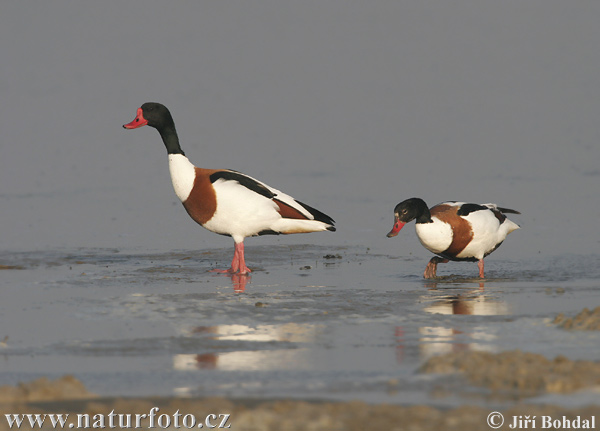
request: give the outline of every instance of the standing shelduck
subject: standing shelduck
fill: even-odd
[[[424,201],[419,198],[411,198],[400,203],[394,208],[395,220],[394,228],[386,235],[390,237],[396,236],[405,224],[416,219],[416,233],[422,245],[431,252],[437,255],[432,258],[426,267],[423,278],[436,278],[437,263],[446,263],[450,260],[459,261],[478,261],[479,277],[484,278],[484,258],[498,248],[510,232],[519,229],[518,225],[507,218],[504,213],[521,214],[513,209],[501,208],[494,204],[479,204],[450,201],[441,203],[429,209]]]
[[[122,126],[127,129],[134,129],[147,125],[157,129],[167,149],[171,178],[174,190],[191,218],[205,228],[213,232],[232,237],[235,244],[234,255],[230,268],[221,272],[248,274],[250,270],[245,263],[243,242],[245,237],[258,235],[304,233],[320,231],[335,231],[334,220],[325,214],[251,177],[236,171],[223,169],[204,169],[196,167],[192,164],[181,149],[173,120],[169,111],[164,105],[157,103],[145,103],[138,109],[136,119]]]

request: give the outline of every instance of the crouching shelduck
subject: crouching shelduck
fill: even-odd
[[[134,129],[146,125],[157,128],[167,149],[171,179],[176,194],[191,218],[205,228],[216,233],[233,237],[235,247],[231,268],[219,272],[247,274],[250,270],[245,263],[243,242],[245,237],[258,235],[304,233],[320,231],[335,231],[334,220],[325,214],[251,177],[233,170],[205,169],[196,167],[190,162],[181,149],[173,120],[169,111],[164,105],[157,103],[145,103],[138,109],[136,119],[122,126],[127,129]]]
[[[521,214],[513,209],[501,208],[494,204],[479,204],[450,201],[441,203],[429,209],[424,201],[419,198],[411,198],[400,203],[394,208],[395,222],[393,229],[386,236],[391,237],[396,236],[405,224],[416,219],[416,233],[422,245],[431,252],[437,255],[432,258],[426,267],[423,278],[436,278],[437,263],[446,263],[450,260],[457,261],[478,261],[479,277],[484,278],[484,258],[498,248],[510,232],[519,229],[518,225],[507,218],[504,213]]]

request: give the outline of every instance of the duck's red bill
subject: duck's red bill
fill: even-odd
[[[124,128],[129,129],[133,129],[138,128],[144,126],[148,124],[147,120],[143,118],[143,112],[141,108],[138,108],[136,118],[131,122],[123,125]]]
[[[396,236],[403,227],[406,224],[398,220],[397,219],[392,229],[387,235],[387,237],[392,237]]]

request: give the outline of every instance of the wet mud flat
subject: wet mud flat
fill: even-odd
[[[574,330],[600,330],[600,306],[590,310],[586,307],[578,314],[572,317],[566,316],[561,313],[554,319],[553,323],[565,329]]]
[[[278,429],[351,430],[376,429],[487,429],[486,418],[495,409],[509,416],[528,415],[582,418],[598,411],[598,313],[594,306],[600,304],[598,256],[546,259],[530,262],[491,260],[486,280],[472,279],[473,268],[468,264],[449,267],[438,280],[425,281],[421,279],[423,258],[378,254],[364,246],[322,247],[303,245],[247,248],[252,277],[220,276],[209,271],[230,260],[230,249],[189,252],[145,253],[105,249],[86,249],[0,254],[6,299],[0,305],[3,324],[0,330],[0,402],[3,412],[30,413],[146,413],[155,406],[168,415],[178,410],[201,417],[218,412],[230,413],[235,429],[263,430]]]
[[[542,355],[515,350],[503,352],[496,354],[475,351],[454,353],[432,357],[420,368],[420,372],[440,374],[461,373],[471,385],[487,388],[494,397],[498,399],[504,397],[511,399],[519,399],[549,393],[570,393],[580,389],[592,387],[600,385],[600,363],[592,361],[573,361],[561,355],[550,360]]]

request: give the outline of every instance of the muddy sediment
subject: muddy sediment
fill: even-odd
[[[93,393],[89,392],[81,382],[73,376],[68,375],[52,381],[44,377],[30,382],[20,383],[15,386],[6,385],[0,387],[0,403],[14,403],[44,401],[53,401],[68,400],[92,398],[96,397]]]
[[[568,393],[588,387],[600,384],[600,363],[590,361],[578,360],[574,361],[562,356],[558,356],[553,359],[548,359],[542,355],[515,350],[494,354],[486,352],[468,351],[447,354],[434,357],[428,360],[419,370],[424,373],[462,373],[472,385],[484,387],[494,392],[502,392],[519,397],[535,396],[544,393]]]
[[[557,325],[562,328],[570,330],[600,330],[600,306],[590,311],[588,308],[584,308],[580,313],[573,317],[568,317],[561,313],[556,317],[552,323]]]

